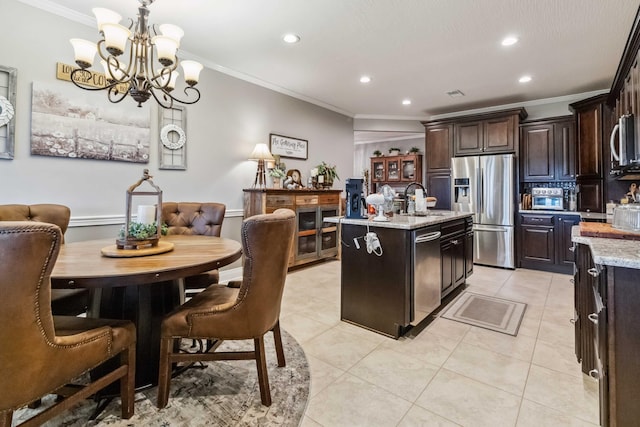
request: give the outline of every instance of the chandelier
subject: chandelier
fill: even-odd
[[[79,68],[71,72],[71,79],[74,84],[82,89],[95,91],[107,90],[109,102],[120,103],[128,94],[137,102],[139,107],[152,96],[162,108],[171,108],[174,101],[184,104],[195,104],[200,98],[200,92],[195,86],[198,82],[199,74],[203,67],[200,63],[188,60],[180,61],[184,74],[185,86],[184,91],[186,98],[181,100],[172,94],[179,74],[177,70],[178,60],[176,54],[184,31],[175,25],[167,24],[149,26],[148,21],[149,10],[147,6],[155,0],[139,0],[137,22],[132,19],[128,28],[119,24],[122,18],[119,14],[105,8],[96,8],[92,9],[97,21],[98,29],[102,38],[97,44],[83,39],[71,39],[75,54],[75,61]],[[88,68],[92,66],[97,51],[106,79],[105,87],[97,87],[89,84],[91,73]],[[128,55],[122,56],[126,51],[128,41]]]

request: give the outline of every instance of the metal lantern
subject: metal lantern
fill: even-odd
[[[160,188],[153,183],[148,169],[144,169],[142,178],[128,188],[126,198],[126,208],[124,237],[119,238],[116,242],[117,249],[143,249],[157,246],[161,235],[162,192]],[[130,234],[131,228],[131,215],[132,201],[134,196],[157,196],[157,201],[155,207],[155,233],[143,236],[135,236]],[[145,224],[149,224],[148,220],[153,219],[153,215],[146,218],[141,218],[145,211],[140,208],[152,207],[150,206],[139,206],[138,215],[138,222]],[[143,182],[147,182],[155,191],[140,191],[135,189],[141,186]]]

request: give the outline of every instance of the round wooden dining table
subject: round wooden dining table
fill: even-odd
[[[241,244],[233,240],[219,237],[192,235],[171,235],[162,237],[161,241],[173,243],[174,249],[162,254],[134,257],[106,257],[101,254],[102,249],[115,244],[115,238],[67,243],[62,246],[51,276],[52,288],[91,288],[91,295],[88,316],[94,317],[132,320],[137,329],[136,362],[136,389],[157,384],[160,341],[160,327],[163,317],[182,302],[182,279],[230,264],[241,257]]]

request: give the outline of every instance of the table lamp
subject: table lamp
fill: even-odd
[[[256,175],[253,186],[254,188],[258,186],[261,188],[266,188],[265,161],[271,162],[275,162],[275,160],[266,144],[262,143],[258,143],[255,147],[253,151],[250,156],[249,160],[254,160],[258,162],[257,170]]]

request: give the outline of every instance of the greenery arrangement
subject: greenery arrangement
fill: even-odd
[[[324,175],[326,180],[332,181],[336,179],[340,179],[337,173],[337,169],[335,165],[332,166],[327,164],[326,162],[322,161],[317,167],[319,176],[320,175]]]
[[[421,150],[417,147],[411,147],[409,151],[409,153],[419,153],[420,151]]]
[[[156,223],[149,224],[145,224],[137,222],[129,222],[129,230],[128,237],[131,237],[136,239],[143,240],[155,237],[157,230]],[[123,225],[120,230],[119,234],[119,238],[124,240],[125,236],[125,225]],[[161,226],[161,234],[166,235],[168,230],[168,226],[163,223]]]
[[[274,168],[269,170],[268,173],[272,178],[283,179],[287,176],[286,175],[285,172],[281,169],[277,167]]]
[[[378,157],[382,155],[382,152],[379,150],[375,150],[373,153],[373,155]]]
[[[389,148],[388,152],[389,150],[389,154],[390,153],[394,151],[400,152],[399,151],[401,150],[398,148]]]

